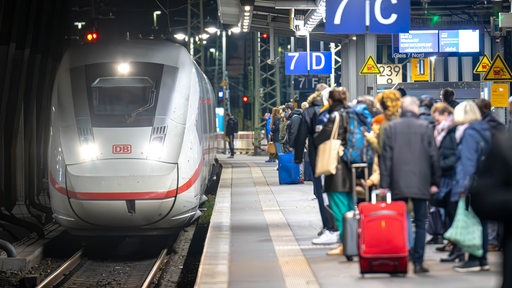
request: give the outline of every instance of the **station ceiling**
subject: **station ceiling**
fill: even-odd
[[[425,28],[432,24],[432,17],[438,16],[436,25],[448,27],[453,26],[464,26],[468,27],[485,25],[487,28],[490,24],[491,16],[497,16],[499,12],[510,12],[510,0],[489,0],[485,1],[465,0],[411,0],[411,27],[420,28]],[[290,20],[290,15],[306,15],[317,7],[318,0],[217,0],[219,19],[225,25],[237,25],[243,16],[242,5],[253,5],[251,31],[266,32],[272,27],[276,34],[294,36],[295,32],[291,29]],[[326,40],[340,40],[340,35],[325,34],[323,22],[321,21],[309,36],[313,39]],[[349,37],[349,34],[342,37]]]

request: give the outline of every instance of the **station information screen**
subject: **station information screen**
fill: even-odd
[[[434,53],[438,52],[438,30],[412,30],[408,33],[399,33],[399,53],[419,53],[423,52],[430,53]]]
[[[479,30],[466,30],[439,30],[439,52],[480,52],[480,43],[479,37],[480,35]]]

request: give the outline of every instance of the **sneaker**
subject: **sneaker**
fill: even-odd
[[[327,231],[329,231],[324,228],[322,228],[317,234],[317,236],[320,236]]]
[[[334,244],[339,242],[339,232],[337,231],[325,231],[323,234],[316,238],[312,240],[312,243],[316,245],[327,245]]]
[[[481,269],[480,263],[476,260],[469,260],[464,263],[460,265],[454,267],[454,270],[457,272],[465,273],[466,272],[476,272],[481,271],[482,267]]]
[[[325,254],[330,255],[343,255],[343,247],[344,246],[340,245],[339,246],[333,249],[330,250]]]
[[[488,260],[484,260],[480,261],[480,267],[482,271],[490,271],[490,267],[487,261]]]
[[[264,162],[269,163],[273,162],[273,160],[271,159],[269,159]]]

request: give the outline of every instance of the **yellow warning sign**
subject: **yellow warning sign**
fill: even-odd
[[[491,62],[487,54],[484,54],[483,58],[482,56],[476,67],[474,70],[474,74],[478,74],[485,73],[489,68],[491,64]]]
[[[512,73],[510,69],[506,64],[504,60],[501,55],[497,53],[492,62],[488,70],[485,74],[482,80],[487,81],[512,81]]]
[[[508,107],[509,88],[509,84],[499,83],[492,83],[491,86],[490,100],[492,108],[493,107]]]
[[[365,62],[359,73],[361,75],[380,75],[381,73],[381,71],[379,69],[378,65],[372,56],[370,55]]]

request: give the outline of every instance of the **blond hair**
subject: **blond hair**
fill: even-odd
[[[477,105],[474,102],[470,101],[466,101],[459,104],[455,107],[453,115],[454,115],[454,120],[456,125],[460,125],[470,123],[472,122],[481,120],[481,114],[479,110]]]

